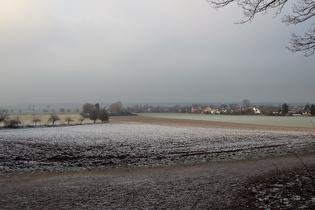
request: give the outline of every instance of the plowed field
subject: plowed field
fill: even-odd
[[[116,117],[110,119],[110,123],[104,124],[49,128],[37,128],[0,131],[1,168],[0,185],[0,209],[7,209],[108,209],[112,208],[127,209],[185,209],[244,208],[268,208],[267,198],[280,201],[279,208],[304,207],[314,207],[315,201],[312,170],[315,164],[314,143],[314,131],[309,129],[246,125],[242,124],[154,118],[138,117]],[[273,194],[269,196],[261,184],[259,189],[252,184],[276,174],[286,174],[289,169],[293,173],[298,187],[304,186],[308,194],[298,195],[299,191],[284,194],[279,197]],[[287,187],[286,183],[279,183],[276,179],[269,183],[274,188]],[[294,174],[296,170],[305,174]],[[276,206],[275,202],[269,205]],[[289,183],[291,187],[295,183]]]

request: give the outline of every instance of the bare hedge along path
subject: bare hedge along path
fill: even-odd
[[[315,152],[311,153],[298,154],[298,159],[294,154],[245,160],[232,160],[219,162],[153,167],[139,167],[72,172],[30,173],[11,175],[0,175],[0,209],[239,209],[237,201],[242,195],[246,183],[256,177],[270,175],[291,169],[300,170],[305,170],[305,166],[313,169],[315,165]],[[110,121],[128,121],[158,124],[171,124],[201,127],[222,127],[245,129],[257,129],[294,130],[298,131],[302,128],[291,128],[267,126],[256,126],[232,123],[224,123],[184,120],[137,117],[114,117]],[[310,129],[301,129],[305,131],[314,132]]]

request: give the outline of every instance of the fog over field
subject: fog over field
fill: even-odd
[[[55,103],[113,102],[118,101],[134,103],[143,102],[184,102],[215,101],[219,102],[240,101],[247,97],[251,102],[272,101],[314,103],[315,75],[315,61],[314,56],[304,58],[303,53],[292,53],[285,48],[289,43],[291,32],[302,34],[308,30],[309,22],[296,26],[286,26],[280,19],[291,11],[291,3],[284,7],[281,14],[273,18],[275,11],[255,18],[252,23],[240,25],[234,23],[244,18],[242,12],[236,5],[216,11],[204,0],[176,0],[172,1],[162,0],[139,0],[125,1],[109,0],[105,1],[61,0],[48,1],[44,0],[1,0],[0,5],[0,81],[2,87],[0,91],[0,106],[20,104]]]

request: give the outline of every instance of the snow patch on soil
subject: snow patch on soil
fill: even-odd
[[[157,164],[171,162],[205,161],[229,158],[236,159],[255,154],[266,154],[303,149],[315,149],[315,140],[312,132],[302,131],[258,130],[251,130],[216,128],[204,128],[198,127],[161,125],[129,122],[112,122],[105,124],[88,125],[64,127],[28,128],[11,130],[5,129],[0,131],[0,174],[30,171],[55,170],[64,170],[69,167],[76,168],[99,167],[114,167],[135,165]]]

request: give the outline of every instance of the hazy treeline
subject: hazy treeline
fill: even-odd
[[[303,106],[291,106],[286,103],[278,105],[261,105],[255,106],[250,104],[249,100],[244,99],[242,105],[236,104],[222,104],[217,106],[209,104],[193,104],[189,106],[182,106],[178,105],[172,106],[157,106],[136,104],[133,106],[125,108],[128,111],[134,113],[191,113],[214,114],[237,115],[263,115],[272,116],[295,115],[304,115],[315,116],[315,108],[314,104],[307,104]]]
[[[36,112],[35,106],[29,106],[28,112],[24,112],[24,116],[25,115],[31,115],[30,124],[24,125],[28,127],[41,126],[54,126],[58,121],[59,125],[81,124],[87,118],[94,123],[98,120],[102,122],[106,122],[109,120],[109,116],[132,115],[131,113],[126,111],[123,107],[121,102],[119,101],[114,103],[109,106],[108,111],[105,107],[101,107],[99,103],[94,104],[88,103],[83,104],[81,110],[77,108],[75,112],[71,112],[71,109],[67,108],[59,108],[58,112],[53,108],[47,107],[51,112],[49,115],[46,111],[42,112]],[[23,116],[23,113],[20,111],[16,115],[13,110],[0,108],[0,127],[15,128],[22,127],[22,123],[21,116]],[[73,114],[78,116],[74,120]],[[60,115],[66,116],[62,120]],[[49,117],[42,117],[47,115]]]
[[[195,104],[182,106],[178,105],[170,106],[159,106],[136,104],[126,107],[123,106],[122,102],[118,101],[114,103],[110,104],[108,108],[102,106],[98,103],[94,104],[88,103],[83,104],[81,109],[77,108],[75,110],[68,108],[59,108],[58,112],[53,108],[48,107],[51,112],[50,113],[44,125],[55,125],[56,122],[63,122],[63,124],[81,124],[87,118],[91,120],[95,123],[98,120],[102,122],[106,122],[109,120],[109,116],[125,116],[136,115],[132,113],[184,113],[207,114],[236,115],[263,115],[274,116],[297,115],[315,116],[315,108],[314,104],[307,104],[303,106],[291,106],[285,103],[278,105],[263,105],[253,106],[248,99],[243,99],[242,105],[236,104],[221,104],[217,106],[209,104]],[[0,108],[0,127],[4,127],[13,128],[20,127],[22,123],[18,115],[23,113],[15,114],[13,110]],[[29,106],[29,111],[32,110],[31,124],[26,126],[35,126],[42,125],[43,120],[40,116],[49,114],[46,111],[37,113],[34,107]],[[77,114],[79,118],[75,120],[69,115],[72,114]],[[58,114],[69,114],[63,119],[62,120]]]

